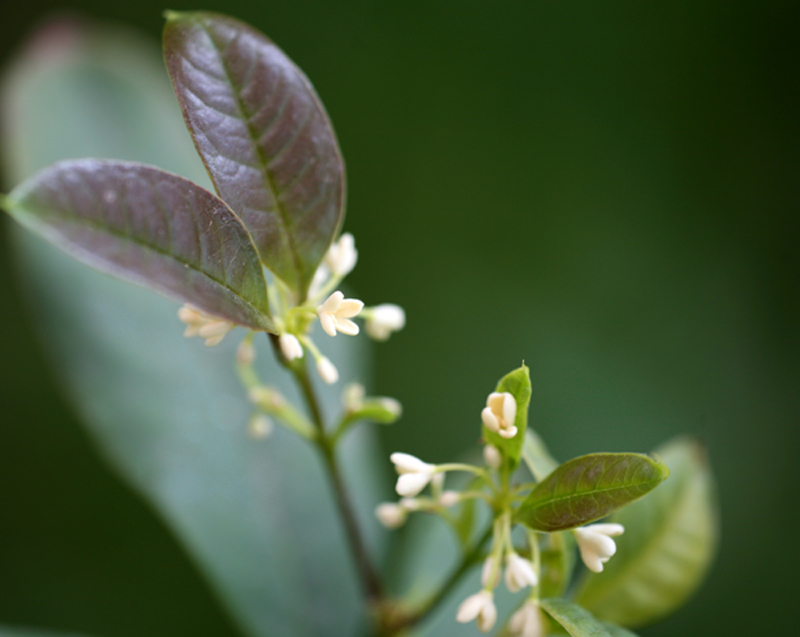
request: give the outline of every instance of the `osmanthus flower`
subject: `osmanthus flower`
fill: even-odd
[[[303,348],[296,336],[289,333],[284,333],[279,338],[279,343],[283,354],[286,359],[290,361],[303,357]]]
[[[612,537],[618,536],[624,533],[624,526],[614,523],[599,523],[573,529],[573,533],[576,538],[581,557],[587,568],[594,572],[598,573],[603,571],[603,565],[616,553],[616,545]]]
[[[513,438],[517,433],[517,428],[514,424],[516,419],[517,407],[516,401],[513,395],[507,392],[492,392],[487,399],[487,406],[482,410],[481,415],[483,423],[489,430],[494,432],[507,439]]]
[[[487,633],[492,629],[497,619],[497,610],[494,603],[492,591],[485,589],[465,599],[460,605],[456,616],[456,620],[461,623],[466,623],[476,620],[478,629],[482,632]]]
[[[206,313],[186,303],[178,312],[179,319],[187,325],[187,327],[184,333],[185,337],[199,336],[204,339],[206,346],[211,347],[215,346],[221,342],[225,335],[233,329],[235,325],[217,317]]]
[[[336,291],[328,297],[324,303],[316,309],[323,329],[329,336],[336,336],[337,331],[350,335],[357,335],[359,331],[359,326],[350,319],[358,315],[362,309],[364,304],[358,299],[345,299],[342,291]]]
[[[389,456],[399,475],[396,485],[396,490],[399,495],[407,497],[413,497],[419,494],[430,482],[434,477],[436,468],[435,465],[427,463],[412,455],[404,453],[396,452]]]
[[[321,356],[316,359],[316,365],[317,371],[321,379],[327,384],[333,384],[337,382],[339,377],[338,371],[334,364],[327,357]]]
[[[340,236],[338,241],[333,243],[328,250],[324,259],[324,265],[335,276],[342,278],[351,272],[357,263],[358,253],[355,247],[354,236],[350,233],[345,233]]]
[[[538,582],[538,578],[535,572],[533,563],[514,552],[509,552],[506,558],[505,582],[509,592],[516,593],[526,587],[536,586]]]
[[[370,308],[365,313],[366,318],[365,329],[368,335],[373,339],[379,341],[384,341],[388,339],[393,332],[401,330],[405,326],[406,320],[405,312],[402,307],[395,304],[386,303]]]
[[[419,511],[422,507],[422,503],[414,498],[404,497],[397,503],[386,502],[378,505],[375,510],[375,514],[379,521],[386,527],[392,529],[398,528],[404,524],[410,512]]]
[[[528,600],[512,615],[509,621],[508,628],[511,634],[521,637],[542,637],[544,634],[544,626],[538,604],[533,600]]]

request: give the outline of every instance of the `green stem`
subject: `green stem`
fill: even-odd
[[[293,373],[307,403],[312,416],[312,420],[317,430],[316,444],[322,456],[334,493],[338,509],[344,525],[350,548],[354,558],[364,591],[371,605],[376,605],[383,599],[383,587],[377,572],[371,562],[338,464],[333,441],[326,431],[319,402],[312,385],[303,359],[295,364],[285,364]]]
[[[391,634],[396,634],[404,629],[412,627],[422,621],[440,605],[468,570],[481,560],[482,554],[482,549],[487,540],[492,536],[495,524],[491,524],[482,535],[469,552],[465,554],[460,563],[451,573],[438,590],[415,612],[407,616],[400,622],[392,626]]]

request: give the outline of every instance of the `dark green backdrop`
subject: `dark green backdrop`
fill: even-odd
[[[720,484],[723,532],[720,556],[703,590],[675,618],[645,635],[787,635],[796,633],[797,503],[798,353],[798,69],[797,3],[787,1],[573,2],[329,0],[284,2],[230,0],[204,6],[175,1],[169,9],[218,9],[253,23],[279,43],[312,78],[336,126],[350,174],[347,229],[355,233],[362,257],[350,283],[368,301],[398,301],[408,310],[408,329],[377,350],[377,389],[403,401],[406,415],[384,438],[386,452],[401,449],[438,462],[455,456],[477,439],[477,408],[498,377],[525,359],[534,380],[533,422],[561,459],[596,450],[648,450],[674,434],[690,431],[706,439]],[[15,282],[2,223],[0,252],[0,622],[79,630],[102,637],[235,635],[197,571],[159,520],[98,460],[49,373]],[[73,12],[121,22],[159,38],[163,1],[73,0]],[[6,59],[43,16],[62,6],[46,0],[6,0],[0,9],[0,59]]]

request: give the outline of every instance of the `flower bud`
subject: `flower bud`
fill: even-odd
[[[301,358],[303,355],[303,349],[297,337],[292,334],[284,333],[279,338],[279,343],[283,356],[289,361]]]
[[[381,304],[371,309],[365,324],[365,328],[369,336],[375,340],[382,341],[387,340],[392,332],[401,330],[405,326],[406,318],[403,308],[394,304]]]
[[[333,384],[337,382],[339,377],[338,371],[332,362],[327,357],[320,357],[316,363],[318,373],[321,379],[327,384]]]

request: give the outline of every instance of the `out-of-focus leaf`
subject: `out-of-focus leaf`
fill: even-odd
[[[2,203],[17,220],[81,261],[100,270],[160,291],[214,315],[257,330],[273,330],[262,268],[247,231],[230,209],[218,198],[186,179],[147,165],[129,162],[83,159],[59,162],[38,173],[16,188]]]
[[[482,425],[483,436],[486,441],[499,449],[503,454],[512,470],[518,465],[521,455],[527,427],[528,411],[532,393],[532,387],[530,379],[529,368],[523,364],[521,367],[509,373],[500,380],[495,390],[498,393],[508,392],[515,398],[517,406],[516,415],[514,424],[518,431],[512,438],[506,439]]]
[[[541,551],[541,560],[540,593],[541,597],[560,597],[564,595],[569,585],[575,561],[575,541],[572,533],[566,532],[548,533],[548,543]]]
[[[75,633],[56,632],[32,628],[15,628],[0,626],[0,637],[81,637]]]
[[[255,442],[247,436],[248,406],[233,373],[234,333],[214,350],[182,337],[175,304],[148,291],[98,273],[78,263],[21,228],[14,235],[20,269],[35,307],[47,348],[92,437],[109,462],[165,518],[248,635],[329,635],[331,625],[342,634],[357,634],[363,609],[357,580],[317,455],[303,441],[279,428],[269,440]],[[159,165],[202,182],[208,180],[185,131],[156,48],[119,31],[98,31],[60,22],[43,31],[3,84],[4,159],[16,182],[44,166],[70,155],[112,156]],[[342,465],[372,551],[378,555],[382,538],[372,512],[380,498],[375,441],[365,427],[342,442]],[[334,359],[345,381],[364,368],[365,357],[357,339],[332,339],[327,355]],[[258,360],[263,376],[293,400],[298,397],[268,353]],[[339,389],[321,387],[326,413],[334,415]],[[260,351],[266,353],[266,338],[260,337]]]
[[[528,468],[539,483],[543,480],[560,465],[550,454],[543,440],[536,432],[531,429],[526,429],[522,452],[522,458]]]
[[[342,223],[344,212],[344,165],[330,121],[309,80],[278,47],[257,30],[234,19],[214,13],[168,13],[164,34],[165,58],[187,125],[219,194],[242,219],[250,231],[263,263],[303,297],[319,263]]]
[[[635,633],[632,632],[620,626],[615,625],[607,623],[603,623],[603,625],[611,636],[612,637],[636,637]]]
[[[540,607],[573,637],[613,637],[614,634],[587,610],[572,602],[562,599],[545,599],[540,602]]]
[[[669,476],[669,469],[660,461],[641,454],[625,453],[598,453],[579,457],[562,464],[543,481],[538,484],[518,509],[516,520],[536,530],[551,532],[575,528],[603,517],[645,495]]]
[[[672,472],[670,480],[648,497],[618,512],[612,520],[625,526],[625,533],[616,539],[617,553],[600,574],[589,574],[579,588],[575,599],[602,619],[634,628],[648,625],[663,618],[681,606],[699,585],[708,570],[716,548],[718,532],[716,497],[713,478],[703,446],[698,441],[687,438],[678,438],[659,449],[658,453]]]

